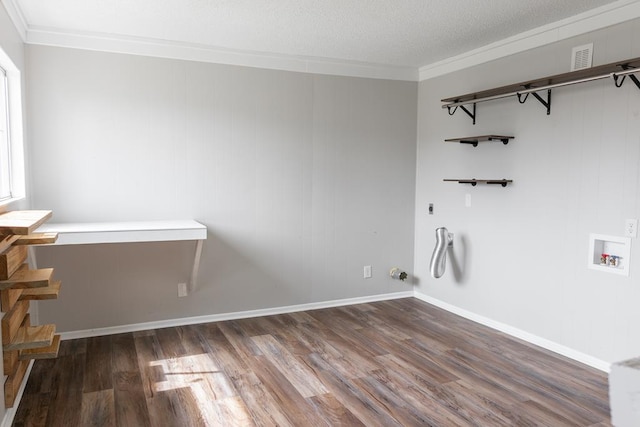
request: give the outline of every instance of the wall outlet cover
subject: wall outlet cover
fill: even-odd
[[[186,283],[179,283],[178,286],[178,297],[186,297],[188,294],[187,287]]]
[[[636,238],[638,235],[638,219],[627,219],[625,222],[625,230],[624,235],[628,237],[631,237]]]
[[[363,278],[367,279],[372,277],[372,268],[369,264],[369,266],[364,266],[363,271]]]

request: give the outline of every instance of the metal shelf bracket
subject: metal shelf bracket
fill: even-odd
[[[507,145],[509,142],[509,138],[489,138],[489,141],[499,140],[500,141],[505,145]]]
[[[459,140],[460,144],[468,144],[474,146],[472,147],[477,147],[478,145],[478,140],[476,139],[471,139],[467,140]]]
[[[447,108],[449,115],[454,115],[457,110],[459,106],[472,120],[474,125],[476,124],[476,103],[472,103],[473,107],[472,112],[468,110],[465,106],[466,105],[458,105],[454,107],[450,106],[447,106]]]
[[[534,91],[531,91],[524,93],[517,92],[517,97],[520,104],[524,104],[528,98],[529,94],[532,94],[546,109],[547,115],[550,115],[551,107],[551,89],[547,89],[547,100],[544,100],[539,94]],[[529,87],[525,87],[526,91],[530,89]]]
[[[624,82],[627,76],[626,74],[624,75],[618,76],[620,75],[614,73],[613,76],[614,82],[614,86],[615,84],[616,88],[620,88]],[[633,74],[628,74],[629,77],[638,88],[639,90],[640,88],[640,80]],[[626,65],[622,65],[621,67],[625,70],[626,70],[633,68]]]

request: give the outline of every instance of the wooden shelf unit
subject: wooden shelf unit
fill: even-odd
[[[1,320],[2,334],[3,368],[7,378],[4,384],[5,407],[12,407],[25,378],[31,359],[53,358],[57,357],[61,337],[55,334],[55,324],[32,326],[29,311],[31,300],[56,299],[60,290],[60,281],[52,282],[53,268],[31,269],[25,262],[28,256],[27,245],[56,242],[57,234],[34,235],[34,231],[51,217],[51,211],[14,211],[0,214],[0,307],[4,315]]]

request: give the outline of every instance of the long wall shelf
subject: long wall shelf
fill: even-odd
[[[483,135],[481,136],[473,136],[469,137],[457,138],[445,139],[445,142],[458,142],[462,144],[469,144],[477,147],[479,142],[484,142],[501,141],[504,145],[508,144],[509,140],[514,139],[514,136],[492,135]]]
[[[123,222],[79,223],[69,223],[47,224],[43,225],[36,230],[39,235],[56,234],[58,238],[53,245],[75,245],[121,243],[172,241],[196,241],[196,247],[191,276],[189,280],[189,286],[191,290],[195,289],[196,281],[198,274],[203,243],[207,238],[207,227],[193,220],[172,220],[170,221],[145,221]],[[35,252],[32,256],[33,263],[36,264]]]
[[[500,185],[505,188],[508,184],[513,183],[513,180],[503,179],[494,180],[480,179],[443,179],[443,181],[448,182],[457,182],[461,184],[469,184],[475,187],[479,183],[493,185]]]
[[[476,121],[476,103],[513,96],[517,96],[519,102],[523,104],[531,93],[546,109],[548,115],[550,114],[551,104],[551,89],[559,87],[603,79],[612,78],[616,87],[621,87],[627,76],[640,90],[640,80],[633,74],[640,72],[640,58],[633,58],[586,69],[574,71],[508,85],[500,87],[447,98],[440,100],[445,104],[441,107],[446,108],[451,116],[459,107],[472,118],[474,125]],[[537,93],[546,90],[547,94],[546,100]],[[464,105],[472,105],[472,110],[468,109]]]
[[[58,238],[54,244],[61,245],[93,244],[116,243],[196,240],[205,240],[207,236],[207,227],[193,220],[172,220],[170,221],[144,221],[122,222],[76,223],[58,223],[44,224],[37,229],[37,233],[58,233]]]

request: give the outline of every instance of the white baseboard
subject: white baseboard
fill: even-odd
[[[149,322],[109,327],[66,332],[60,334],[62,340],[74,339],[108,335],[162,328],[239,319],[284,314],[303,311],[335,307],[402,298],[413,297],[415,293],[412,291],[392,293],[328,301],[262,309],[191,317]]]
[[[25,374],[23,382],[20,387],[13,406],[6,409],[4,416],[0,425],[0,427],[10,427],[14,420],[19,404],[21,400],[31,371],[35,360],[31,360]],[[6,375],[5,378],[6,381]]]
[[[610,372],[611,364],[573,349],[514,327],[483,316],[466,310],[415,291],[414,297],[428,303],[465,318],[533,344],[564,356],[607,373]]]
[[[83,330],[66,332],[61,332],[61,339],[66,340],[116,334],[171,327],[239,319],[274,315],[372,302],[410,297],[414,297],[428,303],[465,318],[554,352],[607,373],[611,370],[611,364],[581,352],[514,327],[466,310],[423,294],[417,291],[406,291],[393,293],[328,301],[262,309],[174,319]]]

